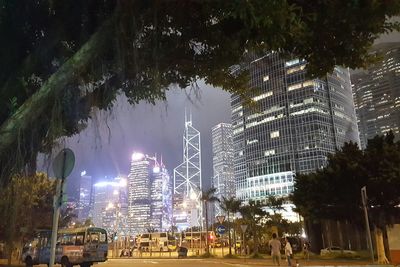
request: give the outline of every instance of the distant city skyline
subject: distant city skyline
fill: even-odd
[[[133,107],[129,105],[124,97],[119,97],[112,114],[101,112],[97,113],[87,127],[81,134],[68,139],[66,143],[76,154],[76,164],[73,172],[68,180],[69,193],[77,195],[79,185],[78,180],[81,171],[85,170],[96,181],[102,180],[105,176],[114,177],[120,174],[128,175],[130,167],[130,156],[133,151],[153,151],[163,157],[165,165],[170,171],[182,162],[182,135],[184,128],[184,116],[185,108],[192,113],[194,123],[201,133],[203,184],[206,189],[210,186],[213,173],[212,166],[211,127],[222,122],[230,122],[230,94],[220,89],[211,87],[201,82],[199,92],[188,89],[184,90],[173,88],[167,94],[167,102],[158,102],[155,106],[143,102]]]
[[[376,135],[380,135],[392,131],[396,139],[400,139],[400,42],[393,42],[389,43],[383,43],[373,47],[372,53],[379,53],[383,57],[382,61],[364,70],[358,72],[352,75],[353,93],[356,106],[361,143],[362,147],[365,148],[367,144],[367,140],[372,138]]]
[[[182,121],[184,121],[184,108],[192,109],[193,118],[202,135],[202,145],[203,157],[202,161],[203,171],[203,182],[206,187],[210,185],[212,174],[211,127],[222,122],[231,123],[230,115],[230,94],[222,89],[212,87],[199,81],[200,90],[182,89],[172,86],[167,93],[165,102],[160,101],[153,105],[144,101],[131,107],[123,96],[118,97],[112,112],[93,112],[93,120],[88,122],[88,127],[79,134],[65,139],[66,146],[72,148],[76,156],[76,164],[73,172],[68,179],[68,194],[78,198],[80,172],[84,170],[96,181],[102,179],[106,176],[113,177],[119,174],[128,174],[130,165],[129,161],[132,151],[137,150],[156,151],[168,158],[165,163],[170,170],[180,163],[180,148],[181,142],[179,133],[183,131]],[[395,32],[380,36],[376,43],[395,41],[400,40],[400,33]],[[39,169],[51,172],[48,161],[45,165],[40,159]],[[139,123],[140,127],[136,127]]]

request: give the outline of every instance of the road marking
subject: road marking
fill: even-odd
[[[144,260],[143,263],[149,263],[154,264],[158,264],[158,262],[156,261],[148,260]]]
[[[246,265],[238,263],[232,263],[217,261],[212,261],[208,260],[210,261],[204,261],[204,262],[220,264],[231,266],[242,267],[250,267],[250,265]]]

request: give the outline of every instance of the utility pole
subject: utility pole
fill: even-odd
[[[55,262],[56,256],[56,247],[60,209],[62,204],[63,192],[63,185],[66,178],[71,173],[74,166],[75,161],[75,157],[73,151],[67,148],[65,148],[57,155],[53,161],[52,168],[53,166],[53,171],[57,180],[56,190],[56,194],[54,197],[54,202],[53,220],[51,240],[50,254],[50,258],[49,267],[53,267]]]
[[[365,219],[368,241],[370,249],[370,253],[372,264],[374,261],[374,254],[372,242],[371,233],[369,224],[369,220],[367,206],[367,197],[366,186],[365,186],[361,188],[361,196],[363,207]]]

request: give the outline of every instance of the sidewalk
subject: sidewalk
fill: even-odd
[[[23,263],[17,260],[12,260],[11,265],[14,266],[26,266]],[[0,266],[7,266],[8,260],[6,259],[0,259]]]

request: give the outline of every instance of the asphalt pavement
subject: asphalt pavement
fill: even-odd
[[[274,266],[270,259],[234,259],[208,258],[206,259],[111,259],[104,263],[101,263],[96,266],[101,267],[139,267],[155,266],[172,267],[218,267],[216,266],[225,267],[231,266],[236,267],[244,267],[267,266]],[[315,267],[320,266],[350,266],[354,267],[363,266],[375,267],[374,265],[370,265],[365,262],[359,261],[299,261],[299,267],[306,266],[311,266]],[[282,259],[281,266],[287,266],[287,262]],[[383,265],[379,266],[383,267]]]

